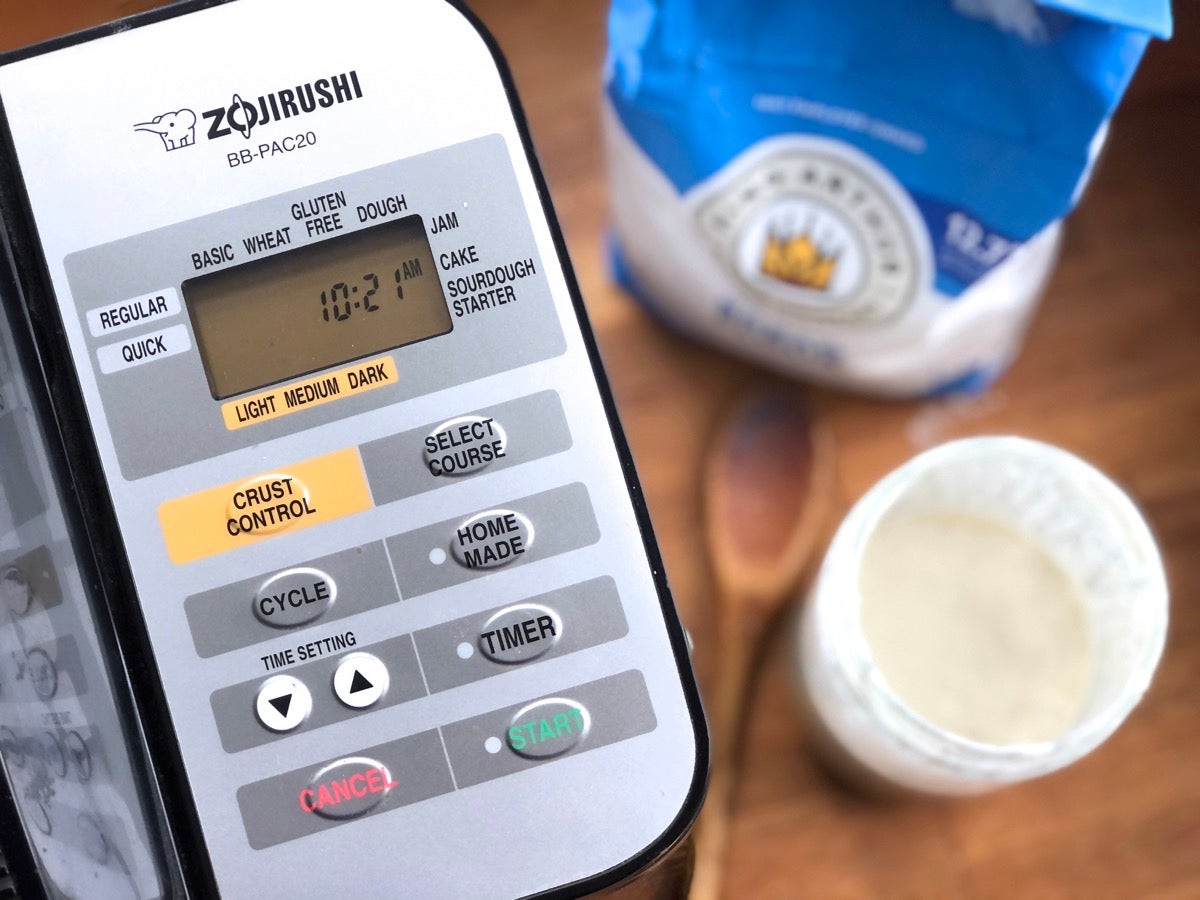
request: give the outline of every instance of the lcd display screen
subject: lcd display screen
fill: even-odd
[[[219,400],[450,332],[452,322],[421,216],[413,215],[184,281],[182,288],[212,395]]]

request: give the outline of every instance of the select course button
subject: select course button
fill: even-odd
[[[337,598],[337,585],[329,575],[316,568],[293,568],[276,574],[265,581],[256,591],[253,598],[253,612],[260,621],[269,626],[282,629],[293,628],[311,622],[326,613]]]
[[[586,708],[572,700],[560,698],[551,698],[534,702],[520,709],[513,717],[507,732],[507,744],[515,754],[528,759],[547,759],[561,755],[580,745],[586,738],[591,727],[591,718]]]
[[[424,440],[424,459],[430,474],[436,477],[467,475],[483,469],[494,461],[507,456],[507,437],[504,430],[494,418],[475,415],[469,415],[450,420],[435,428]]]
[[[382,803],[392,789],[399,787],[386,766],[378,761],[365,757],[355,757],[335,761],[315,773],[307,786],[299,792],[298,801],[302,810],[328,819],[345,820],[365,815]]]

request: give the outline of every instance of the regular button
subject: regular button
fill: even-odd
[[[260,621],[267,625],[278,628],[292,628],[311,622],[325,613],[336,600],[337,592],[336,583],[329,575],[315,568],[298,567],[275,574],[264,582],[253,595],[253,612]]]
[[[333,676],[333,690],[338,699],[347,706],[354,708],[366,708],[377,702],[387,690],[390,680],[389,672],[383,662],[376,657],[366,653],[352,653],[341,659]]]
[[[399,786],[383,763],[364,757],[352,757],[333,762],[319,770],[312,777],[308,785],[299,792],[298,799],[301,810],[330,819],[343,820],[362,816],[379,805],[392,789]]]
[[[518,755],[530,759],[546,759],[561,755],[581,744],[587,737],[592,722],[587,709],[577,702],[562,698],[550,698],[531,703],[519,710],[512,718],[507,734],[509,748]]]
[[[451,549],[455,559],[461,565],[470,569],[496,568],[510,564],[518,559],[532,547],[534,540],[534,528],[530,521],[520,513],[506,509],[493,509],[475,515],[458,526],[451,541]]]
[[[287,732],[295,729],[307,718],[312,708],[312,697],[307,687],[295,677],[288,675],[276,675],[267,679],[260,688],[256,702],[256,712],[261,723],[270,730],[277,732]]]

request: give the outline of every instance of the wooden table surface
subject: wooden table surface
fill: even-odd
[[[1200,6],[1180,0],[1175,42],[1153,47],[1117,120],[1097,178],[1068,230],[1062,259],[1016,366],[987,394],[973,399],[914,403],[880,402],[802,386],[835,435],[837,515],[883,474],[931,443],[969,434],[1014,433],[1053,442],[1085,457],[1126,487],[1141,504],[1162,544],[1172,590],[1171,623],[1166,652],[1150,693],[1123,728],[1099,750],[1067,771],[983,797],[951,802],[877,802],[842,789],[815,762],[790,696],[785,655],[787,631],[780,627],[766,646],[749,713],[746,751],[736,798],[724,892],[726,898],[855,897],[1199,898],[1200,890],[1200,415]],[[715,418],[730,395],[772,376],[691,344],[660,328],[611,282],[606,266],[607,197],[598,121],[605,6],[601,0],[477,0],[473,5],[495,34],[514,71],[647,494],[678,606],[696,642],[695,664],[704,684],[721,661],[710,640],[711,589],[703,542],[699,475]],[[0,48],[14,47],[156,4],[151,0],[77,0],[53,4],[0,4]]]

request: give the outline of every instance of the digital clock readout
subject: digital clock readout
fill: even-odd
[[[213,398],[218,400],[450,332],[452,323],[421,216],[413,215],[185,281],[181,287]]]

